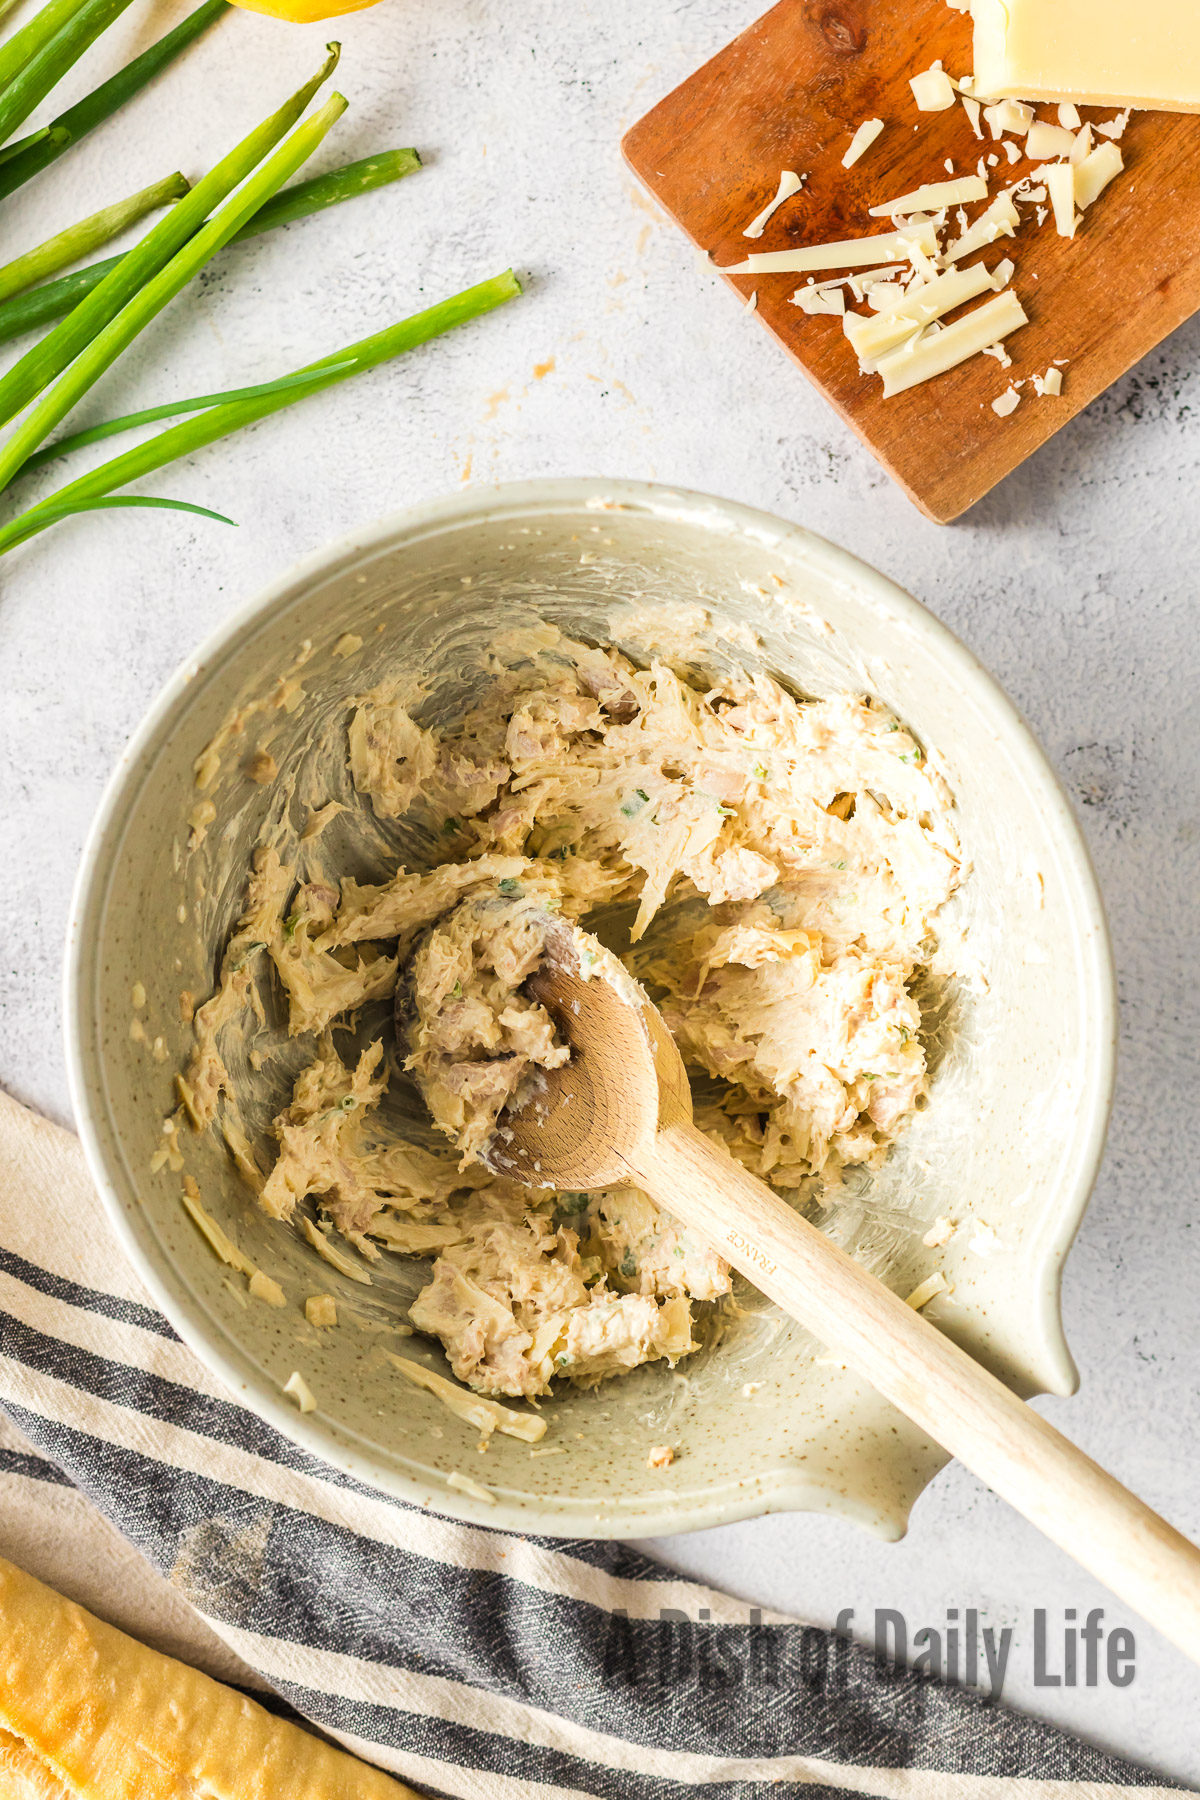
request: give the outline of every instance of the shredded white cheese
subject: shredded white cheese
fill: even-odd
[[[1074,202],[1081,209],[1089,208],[1107,186],[1124,167],[1122,153],[1115,143],[1109,142],[1096,148],[1081,162],[1074,166]]]
[[[909,290],[886,311],[874,319],[855,314],[846,314],[843,327],[862,364],[867,367],[932,321],[994,287],[994,279],[981,261],[964,269],[952,268],[921,288]]]
[[[849,169],[860,159],[876,140],[884,129],[884,121],[877,119],[868,119],[861,123],[854,134],[842,160],[843,167]]]
[[[286,1298],[283,1290],[279,1283],[261,1271],[256,1269],[249,1279],[248,1290],[250,1295],[277,1309],[286,1306]]]
[[[363,1285],[373,1285],[371,1275],[347,1254],[336,1248],[308,1217],[302,1215],[300,1223],[305,1236],[310,1244],[327,1263],[349,1278]]]
[[[929,223],[911,224],[891,233],[800,247],[789,250],[752,254],[741,262],[721,268],[719,272],[727,274],[807,273],[828,269],[861,267],[880,261],[896,263],[908,260],[912,242],[928,253],[937,253],[937,238],[935,228]]]
[[[970,1250],[984,1258],[1003,1248],[1001,1241],[993,1229],[985,1223],[977,1221],[977,1229],[970,1240]]]
[[[869,209],[870,217],[884,217],[922,212],[935,212],[941,208],[986,198],[988,191],[987,181],[976,175],[938,183],[927,184]]]
[[[802,186],[805,177],[789,170],[784,170],[779,177],[778,189],[774,197],[743,231],[743,236],[753,239],[760,238],[767,224],[777,209],[788,199],[796,194]]]
[[[1112,119],[1108,121],[1098,123],[1095,128],[1097,132],[1112,139],[1118,139],[1122,137],[1130,119],[1130,110],[1125,110]]]
[[[934,336],[928,337],[909,350],[902,348],[881,359],[876,370],[884,379],[884,397],[889,398],[951,369],[1028,322],[1024,309],[1011,290],[1006,290]]]
[[[943,259],[948,262],[956,261],[995,242],[1000,236],[1013,236],[1020,223],[1020,217],[1013,199],[1012,190],[1004,190],[992,202],[983,214],[963,231],[959,238],[943,252]]]
[[[1072,102],[1062,102],[1057,107],[1058,124],[1067,129],[1076,130],[1081,126],[1081,119],[1078,109]]]
[[[817,315],[821,314],[840,315],[845,313],[845,295],[841,286],[828,286],[812,285],[797,290],[791,297],[791,303],[797,306],[807,314]]]
[[[932,1248],[941,1247],[953,1237],[956,1229],[955,1223],[945,1216],[938,1216],[935,1220],[933,1225],[924,1235],[922,1241],[925,1246]]]
[[[447,1477],[447,1484],[489,1505],[495,1504],[495,1495],[491,1490],[470,1476],[458,1471],[452,1471]]]
[[[955,89],[948,76],[943,69],[940,61],[936,61],[929,69],[910,79],[910,86],[919,111],[945,111],[955,104]]]
[[[980,102],[966,94],[960,92],[960,98],[975,136],[979,139],[983,139],[983,132],[980,124],[981,108]]]
[[[983,116],[987,120],[993,141],[998,140],[1006,130],[1014,136],[1024,136],[1030,129],[1035,119],[1034,107],[1014,99],[1005,99],[984,108]]]
[[[317,1403],[311,1390],[299,1371],[294,1371],[284,1385],[283,1392],[295,1400],[301,1413],[306,1414],[315,1410]]]
[[[1049,396],[1056,397],[1061,395],[1063,379],[1061,369],[1051,366],[1044,376],[1034,375],[1032,379],[1035,392],[1038,396]]]
[[[1069,157],[1075,146],[1075,135],[1063,128],[1044,121],[1037,121],[1030,127],[1026,141],[1026,149],[1028,156],[1035,159]]]
[[[385,1355],[410,1381],[432,1393],[454,1414],[478,1430],[486,1438],[494,1431],[535,1444],[546,1434],[546,1420],[534,1414],[514,1412],[498,1403],[474,1394],[410,1359],[385,1351]]]
[[[183,1205],[220,1260],[229,1266],[250,1277],[257,1273],[256,1265],[243,1253],[202,1205],[194,1180],[186,1176],[182,1198]]]
[[[992,401],[992,410],[1001,417],[1009,416],[1016,410],[1020,402],[1020,393],[1014,386],[1010,386],[1005,392]]]
[[[1074,237],[1076,228],[1076,211],[1075,200],[1077,171],[1068,163],[1044,165],[1037,173],[1043,178],[1052,206],[1056,231],[1059,236],[1070,239]]]
[[[948,1291],[950,1285],[942,1271],[937,1271],[922,1282],[907,1297],[906,1304],[915,1310],[919,1310],[929,1303],[937,1294]]]

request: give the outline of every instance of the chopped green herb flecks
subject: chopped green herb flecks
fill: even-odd
[[[498,884],[498,890],[501,896],[512,899],[522,897],[523,891],[521,884],[517,879],[511,877],[501,878]]]
[[[631,1248],[627,1248],[623,1254],[619,1267],[621,1275],[628,1279],[636,1277],[638,1270],[637,1260]]]
[[[631,819],[637,816],[649,802],[649,794],[640,788],[635,790],[633,795],[621,804],[620,811],[624,817]]]

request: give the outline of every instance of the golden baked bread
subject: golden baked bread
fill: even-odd
[[[263,1709],[251,1700],[207,1676],[124,1635],[0,1558],[0,1800],[200,1800],[406,1800],[420,1800],[413,1790]]]

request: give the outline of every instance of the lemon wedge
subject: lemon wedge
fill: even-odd
[[[234,4],[248,10],[295,23],[313,23],[374,5],[378,0],[234,0]]]

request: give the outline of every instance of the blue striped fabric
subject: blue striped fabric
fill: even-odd
[[[762,1787],[779,1796],[857,1795],[997,1800],[1021,1781],[1021,1800],[1094,1800],[1180,1791],[1093,1748],[968,1693],[877,1666],[865,1652],[810,1625],[759,1617],[722,1595],[677,1578],[619,1544],[534,1540],[456,1523],[391,1500],[316,1461],[225,1396],[144,1297],[109,1236],[74,1139],[0,1098],[0,1403],[25,1448],[0,1448],[0,1498],[12,1488],[72,1485],[184,1595],[254,1676],[304,1718],[414,1786],[471,1800],[590,1795],[606,1800],[671,1800],[701,1787],[709,1800],[739,1800]]]

